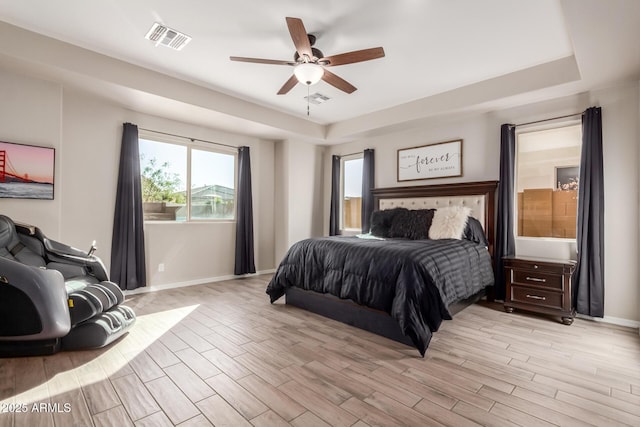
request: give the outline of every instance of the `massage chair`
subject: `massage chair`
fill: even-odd
[[[51,354],[64,350],[99,348],[109,344],[125,334],[135,322],[135,314],[130,308],[120,304],[125,300],[122,291],[116,284],[110,281],[102,261],[94,255],[95,245],[85,252],[47,238],[38,227],[16,224],[8,216],[0,215],[0,357],[26,356]]]

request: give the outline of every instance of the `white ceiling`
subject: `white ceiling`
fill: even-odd
[[[20,1],[0,0],[0,20],[6,23],[0,30],[21,42],[0,48],[3,67],[43,74],[69,85],[83,87],[117,99],[138,110],[193,122],[214,123],[225,129],[270,137],[298,136],[324,143],[338,142],[360,134],[421,118],[490,104],[492,108],[570,94],[622,79],[639,79],[640,0],[404,0],[372,2],[365,0],[288,0],[216,2],[208,0],[167,1],[163,0],[38,0]],[[299,84],[285,96],[275,94],[292,73],[291,67],[233,62],[228,59],[230,55],[290,60],[295,51],[284,19],[286,15],[301,18],[309,32],[317,36],[316,47],[329,55],[383,45],[387,57],[361,63],[330,68],[359,89],[350,96],[323,82],[309,88],[332,98],[325,105],[311,105],[311,116],[306,117],[306,87]],[[159,22],[194,37],[181,52],[155,45],[143,37],[154,22]],[[148,81],[162,80],[176,85],[173,92],[164,84],[153,87]],[[97,72],[87,62],[98,63],[111,74]],[[131,72],[124,72],[125,62],[138,66]],[[61,55],[46,54],[57,49]],[[31,32],[48,37],[32,37]],[[93,57],[88,50],[102,55]]]

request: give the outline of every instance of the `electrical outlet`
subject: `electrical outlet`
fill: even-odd
[[[164,272],[165,268],[165,267],[164,263],[160,263],[159,265],[158,263],[158,272]]]

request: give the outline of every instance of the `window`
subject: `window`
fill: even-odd
[[[517,237],[576,238],[576,222],[579,169],[582,139],[581,124],[576,124],[548,129],[518,133],[516,145],[516,179],[515,184],[517,192],[516,211]]]
[[[341,203],[342,217],[342,229],[347,230],[361,230],[361,218],[362,186],[363,156],[364,155],[360,154],[355,156],[349,156],[349,158],[342,159],[342,191]]]
[[[236,154],[227,153],[196,145],[186,145],[156,141],[140,138],[139,143],[144,220],[173,221],[218,220],[232,220],[235,216],[235,176]]]
[[[235,155],[197,149],[191,149],[191,177],[190,206],[192,219],[233,219],[235,210]]]

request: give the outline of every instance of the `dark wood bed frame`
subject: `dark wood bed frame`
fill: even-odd
[[[388,313],[357,304],[350,300],[344,300],[329,294],[324,294],[291,287],[286,290],[286,304],[298,307],[306,310],[368,331],[413,347],[411,340],[403,334],[398,324]],[[489,244],[489,251],[493,260],[495,236],[495,197],[498,181],[478,182],[402,187],[378,188],[373,190],[374,206],[377,208],[381,199],[388,199],[459,196],[485,196],[484,228]],[[493,293],[491,287],[465,300],[449,305],[449,311],[454,315],[481,298],[486,294],[491,300]]]

